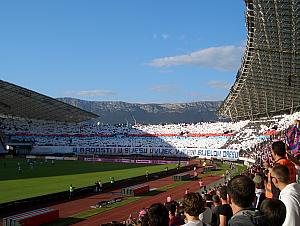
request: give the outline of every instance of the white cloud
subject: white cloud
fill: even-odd
[[[172,85],[156,85],[149,88],[150,92],[151,91],[162,93],[173,93],[177,91],[179,89],[176,86]]]
[[[150,62],[149,65],[155,67],[169,67],[173,66],[190,64],[191,65],[196,65],[202,67],[211,68],[220,70],[231,71],[236,71],[241,63],[241,59],[243,52],[244,48],[239,46],[221,46],[219,47],[212,47],[193,52],[189,54],[184,55],[180,55],[155,59]]]
[[[99,97],[112,96],[116,96],[117,94],[116,92],[107,90],[88,90],[84,91],[69,91],[64,93],[67,95],[73,96],[90,97]]]
[[[230,83],[226,81],[216,80],[212,80],[208,82],[208,86],[215,89],[229,89],[231,88],[231,84]]]

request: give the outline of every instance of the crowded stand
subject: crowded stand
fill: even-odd
[[[250,121],[243,121],[235,123],[227,122],[188,124],[151,125],[118,126],[104,125],[88,125],[80,126],[71,124],[59,123],[51,123],[47,122],[7,119],[1,118],[1,129],[12,141],[23,142],[32,142],[33,145],[40,146],[73,146],[94,145],[106,147],[116,147],[120,146],[124,147],[133,146],[138,147],[142,146],[147,147],[156,146],[154,147],[165,146],[184,148],[188,147],[195,148],[219,148],[224,147],[231,135],[239,133]]]
[[[237,149],[241,151],[240,156],[244,157],[248,157],[252,158],[255,155],[261,153],[256,153],[257,145],[263,143],[273,137],[277,137],[284,136],[285,131],[291,126],[292,122],[300,117],[300,113],[298,112],[291,115],[287,115],[275,116],[270,119],[263,119],[256,121],[252,121],[248,123],[247,127],[230,137],[226,145],[227,149]]]
[[[192,225],[203,226],[207,225],[216,226],[274,226],[300,226],[300,185],[295,182],[299,179],[299,142],[300,114],[296,113],[292,115],[283,115],[257,121],[225,122],[186,124],[148,125],[136,125],[132,126],[124,125],[103,125],[97,124],[82,125],[1,118],[1,129],[3,134],[14,142],[28,142],[35,146],[79,146],[84,145],[112,147],[157,147],[162,146],[166,147],[185,148],[189,147],[193,148],[236,149],[240,151],[240,159],[250,159],[247,171],[240,175],[231,178],[231,172],[226,172],[225,181],[209,189],[205,186],[201,187],[199,191],[194,193],[187,190],[182,200],[173,200],[168,197],[166,203],[155,203],[147,208],[143,208],[135,219],[131,214],[125,222],[112,222],[104,225],[134,225],[161,226]]]
[[[166,203],[154,203],[150,207],[142,209],[136,219],[131,216],[124,222],[113,222],[103,225],[111,225],[174,226],[180,225],[189,226],[203,226],[207,225],[216,226],[300,226],[300,184],[296,183],[296,167],[300,166],[299,161],[295,160],[290,151],[291,146],[287,146],[283,140],[277,141],[269,141],[256,147],[265,151],[268,158],[263,162],[257,162],[247,169],[247,171],[209,189],[205,186],[198,192],[186,192],[182,200],[172,200],[169,196]],[[299,130],[300,121],[295,121],[294,127]]]
[[[279,134],[288,128],[292,120],[300,116],[298,112],[292,115],[284,115],[278,116],[268,119],[262,119],[258,121],[220,122],[205,122],[193,124],[173,124],[151,125],[104,125],[99,123],[77,124],[44,121],[26,120],[7,118],[0,118],[1,127],[0,130],[3,132],[10,142],[28,143],[36,147],[48,146],[71,147],[95,146],[100,147],[160,147],[180,149],[182,148],[207,149],[222,149],[236,150],[240,151],[240,156],[255,159],[257,153],[253,151],[257,145],[264,142],[273,136]]]
[[[232,134],[237,132],[243,128],[248,122],[246,121],[233,123],[227,122],[188,124],[149,125],[135,125],[131,126],[125,125],[99,125],[99,123],[92,125],[77,125],[61,123],[52,123],[48,122],[7,119],[1,118],[1,129],[12,142],[26,142],[30,143],[34,146],[88,146],[111,147],[162,147],[185,148],[210,148],[217,149],[224,146]]]

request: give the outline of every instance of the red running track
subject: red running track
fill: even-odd
[[[181,199],[184,195],[187,188],[192,192],[199,191],[199,186],[198,181],[194,181],[187,183],[154,196],[146,197],[142,199],[135,202],[130,203],[125,206],[119,207],[109,211],[101,213],[95,216],[91,217],[84,221],[75,224],[73,225],[80,226],[92,226],[97,225],[104,223],[108,223],[114,220],[117,221],[123,221],[127,219],[130,214],[136,213],[144,207],[148,207],[152,204],[158,202],[165,203],[168,195],[170,195],[176,200]],[[168,184],[174,183],[171,177],[167,178],[151,182],[150,183],[150,188],[158,188]],[[209,184],[220,179],[221,178],[217,176],[211,177],[210,176],[203,178],[204,186]],[[132,215],[135,217],[137,216]]]
[[[152,204],[156,202],[165,203],[168,195],[170,195],[175,199],[181,199],[184,195],[186,188],[188,188],[192,192],[199,190],[199,185],[197,181],[192,181],[185,184],[169,190],[154,196],[149,196],[135,202],[130,203],[125,206],[120,207],[106,212],[101,213],[95,216],[91,217],[84,221],[78,223],[73,225],[79,226],[88,225],[97,225],[110,222],[114,220],[119,221],[126,220],[129,215],[137,212],[144,207],[148,207]],[[112,198],[119,197],[121,190],[114,190],[114,191],[110,193],[104,193],[60,204],[54,205],[48,207],[59,209],[60,218],[66,218],[81,212],[86,211],[92,209],[89,207],[102,200],[111,200]],[[173,183],[172,176],[165,178],[163,178],[145,183],[145,184],[149,184],[151,189],[156,188],[160,188]],[[207,185],[211,183],[220,179],[220,177],[216,176],[212,177],[208,176],[204,178],[203,177],[204,185]],[[0,219],[0,226],[2,226],[2,219]]]

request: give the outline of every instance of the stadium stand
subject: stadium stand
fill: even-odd
[[[0,97],[0,114],[10,117],[17,117],[29,119],[34,119],[63,122],[76,123],[90,119],[99,117],[99,116],[67,104],[50,97],[43,95],[38,93],[16,85],[0,80],[0,86],[1,90]]]
[[[61,152],[68,147],[96,146],[109,148],[122,147],[159,147],[180,149],[189,148],[227,149],[240,151],[238,160],[243,160],[249,167],[244,174],[248,177],[239,177],[238,189],[243,183],[248,185],[243,190],[250,201],[245,208],[250,209],[254,195],[259,200],[262,193],[266,192],[264,182],[269,183],[272,177],[266,178],[267,170],[271,171],[276,162],[270,146],[276,140],[286,140],[288,157],[299,157],[300,146],[299,141],[300,136],[299,125],[291,125],[293,120],[300,119],[300,102],[299,53],[300,41],[299,37],[300,25],[299,21],[300,9],[300,0],[269,1],[255,0],[246,0],[247,11],[246,20],[248,35],[246,50],[235,83],[219,111],[219,115],[229,117],[238,122],[225,122],[186,124],[142,125],[126,126],[122,125],[74,124],[80,121],[95,117],[95,115],[72,108],[52,99],[5,82],[1,82],[4,92],[0,96],[0,111],[5,115],[12,115],[20,118],[0,117],[0,128],[11,143],[30,143],[33,147],[59,147]],[[193,211],[194,220],[203,226],[202,221],[207,224],[218,225],[218,221],[225,219],[216,214],[216,224],[212,224],[212,217],[204,217],[204,212],[209,209],[217,211],[218,206],[223,209],[221,216],[225,216],[226,225],[235,225],[227,221],[236,214],[227,202],[227,177],[232,192],[235,188],[230,182],[231,172],[226,172],[223,182],[209,190],[203,185],[201,198],[199,194],[185,195],[183,204],[175,203],[176,216],[161,215],[167,209],[156,203],[143,211],[136,220],[142,222],[145,218],[150,222],[152,217],[157,213],[157,218],[170,217],[170,221],[177,217],[182,224],[187,211],[186,205],[192,202],[193,195],[199,208]],[[149,190],[147,186],[141,187],[137,186],[122,191],[127,194],[132,194]],[[178,172],[173,180],[184,180],[189,174]],[[135,222],[131,217],[126,222],[107,225],[129,225]],[[35,105],[38,111],[32,111],[28,106]],[[71,118],[67,109],[75,111]],[[30,152],[36,154],[50,154],[46,152]],[[246,212],[252,216],[252,220],[257,216],[252,213]],[[231,169],[236,169],[236,165],[230,164]],[[53,102],[54,107],[47,110]],[[154,208],[162,210],[155,213]],[[27,106],[20,104],[21,99]],[[9,97],[9,101],[4,99]],[[262,218],[267,216],[258,216]]]
[[[6,153],[7,151],[5,146],[4,135],[0,130],[0,155],[2,153]]]
[[[298,19],[300,10],[300,5],[299,1],[268,1],[246,0],[247,11],[246,12],[246,22],[248,33],[247,45],[241,66],[237,73],[236,80],[224,102],[219,110],[219,115],[229,117],[236,120],[247,119],[252,119],[293,112],[299,110],[300,106],[300,79],[299,75],[300,71],[300,40],[298,39],[300,30],[300,24]]]
[[[254,121],[224,122],[208,123],[186,124],[146,125],[123,126],[117,125],[94,125],[92,124],[84,125],[65,123],[56,123],[33,120],[19,120],[7,118],[0,118],[1,126],[1,130],[10,138],[10,142],[18,143],[30,143],[37,152],[33,151],[32,154],[53,154],[53,151],[47,152],[40,151],[45,147],[47,151],[56,147],[60,147],[60,153],[66,153],[63,148],[72,147],[78,148],[83,147],[103,147],[107,148],[122,147],[153,147],[174,148],[179,149],[190,148],[199,149],[203,148],[212,149],[218,149],[222,148],[242,151],[240,155],[242,158],[244,154],[249,152],[259,144],[270,138],[271,135],[275,135],[286,130],[294,119],[300,118],[299,112],[294,114],[277,116]],[[73,148],[68,151],[73,153]],[[35,149],[35,147],[40,147],[40,149]]]

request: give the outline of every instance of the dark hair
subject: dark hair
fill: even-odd
[[[284,165],[276,164],[272,169],[271,174],[274,174],[271,176],[276,176],[277,179],[282,182],[288,184],[290,179],[290,175],[288,167]]]
[[[219,189],[220,197],[221,199],[226,200],[227,200],[227,186],[223,186]]]
[[[219,196],[218,195],[214,195],[212,198],[213,202],[216,203],[220,203],[221,201]]]
[[[199,193],[189,193],[184,196],[183,203],[182,202],[183,206],[184,212],[190,215],[191,216],[197,216],[205,210],[205,201],[204,201]]]
[[[212,195],[208,194],[205,194],[204,196],[204,200],[207,201],[211,201],[212,199]]]
[[[273,142],[272,145],[272,151],[277,155],[281,157],[285,157],[286,153],[286,146],[284,142],[282,141],[275,141],[277,142]]]
[[[212,208],[212,204],[214,204],[210,201],[207,201],[205,204],[206,207],[211,208]]]
[[[167,209],[163,204],[159,203],[155,203],[150,206],[147,213],[142,220],[142,225],[153,226],[168,226],[169,224],[169,213]]]
[[[253,201],[254,201],[255,195],[255,183],[248,177],[243,175],[239,175],[234,177],[230,180],[228,184],[227,189],[228,194],[234,203],[238,206],[242,208],[247,208],[251,206]]]
[[[166,203],[165,205],[167,209],[171,214],[171,215],[175,215],[176,209],[177,207],[175,203],[173,202],[169,203]]]
[[[286,216],[286,208],[284,204],[281,200],[277,199],[265,199],[262,203],[260,208],[261,212],[265,215],[269,222],[271,226],[282,226],[283,222],[284,223]]]

